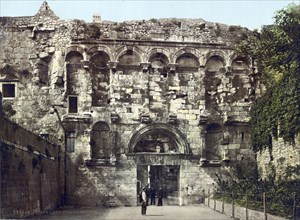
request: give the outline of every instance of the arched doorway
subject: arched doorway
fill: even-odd
[[[129,144],[130,154],[133,156],[137,166],[137,193],[138,195],[141,189],[146,186],[155,191],[157,196],[160,188],[162,189],[163,195],[163,203],[166,205],[179,205],[180,191],[180,168],[181,162],[190,151],[185,136],[175,127],[171,125],[159,123],[160,124],[153,124],[145,126],[139,129],[133,134]],[[157,203],[157,197],[156,199],[156,205]]]

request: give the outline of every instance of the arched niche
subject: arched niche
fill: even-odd
[[[216,123],[209,123],[206,128],[205,143],[205,154],[207,159],[212,160],[216,160],[220,159],[220,156],[218,152],[218,149],[221,143],[222,137],[222,127],[220,124]]]
[[[162,53],[153,53],[149,59],[149,62],[151,65],[152,70],[154,73],[157,72],[162,76],[167,77],[168,73],[168,63],[169,63],[168,59],[166,55]]]
[[[139,66],[141,62],[141,59],[139,55],[133,51],[131,50],[127,50],[126,52],[119,56],[118,61],[119,61],[119,65],[122,66]]]
[[[167,66],[169,62],[167,56],[165,54],[161,53],[155,53],[154,55],[153,53],[149,59],[149,63],[150,63],[152,68],[158,69],[162,69],[166,67]]]
[[[207,71],[210,72],[217,72],[221,70],[221,69],[225,67],[225,63],[223,58],[219,56],[214,55],[214,56],[209,57],[206,62],[205,66]]]
[[[232,62],[231,66],[233,71],[239,71],[248,70],[250,65],[250,64],[249,60],[245,57],[244,57],[238,56],[240,57],[236,57]]]
[[[66,55],[66,59],[65,60],[70,64],[80,64],[81,62],[82,59],[83,61],[83,56],[80,52],[76,51],[71,51]]]
[[[185,53],[181,55],[176,59],[176,63],[178,64],[178,68],[198,68],[199,66],[199,62],[196,56],[190,53]]]
[[[82,67],[82,65],[81,61],[83,60],[83,56],[80,52],[76,51],[70,51],[66,56],[66,60],[67,64],[66,68],[67,76],[67,94],[69,95],[73,95],[77,94],[78,86],[79,85],[78,81],[78,77],[79,71]]]
[[[97,68],[103,69],[107,68],[108,63],[110,60],[110,58],[108,54],[102,51],[98,51],[94,53],[93,53],[90,60],[93,65]]]
[[[113,152],[112,147],[113,149],[112,140],[112,135],[110,131],[110,128],[106,122],[100,121],[94,124],[91,131],[90,141],[91,151],[91,158],[94,159],[102,159],[109,160]]]
[[[168,124],[157,123],[159,124],[152,124],[139,129],[133,134],[131,139],[129,143],[129,153],[164,153],[185,154],[189,154],[190,152],[188,144],[184,135],[176,128]]]
[[[106,52],[102,51],[97,51],[92,54],[90,60],[92,64],[91,72],[92,84],[92,106],[106,106],[108,102],[108,90],[110,78],[108,64],[109,60],[110,62],[110,58],[109,56]]]

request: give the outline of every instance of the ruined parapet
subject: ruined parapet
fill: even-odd
[[[49,19],[54,20],[58,20],[59,18],[59,17],[55,15],[55,14],[51,9],[46,1],[44,1],[41,6],[39,10],[35,16],[35,18],[36,18],[40,20],[45,20],[43,19],[47,20]]]

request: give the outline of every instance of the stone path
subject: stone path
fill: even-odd
[[[89,209],[85,208],[75,209],[64,209],[53,211],[43,215],[34,216],[28,219],[66,219],[95,220],[137,220],[141,219],[158,220],[183,220],[227,220],[232,219],[231,217],[220,213],[213,210],[204,205],[197,205],[193,206],[165,206],[161,207],[153,206],[148,206],[147,213],[146,217],[141,215],[141,207],[131,207],[103,208],[93,208]]]

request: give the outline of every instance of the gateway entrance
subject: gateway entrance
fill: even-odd
[[[137,165],[137,194],[139,194],[143,187],[147,186],[155,190],[156,194],[156,204],[157,206],[158,194],[158,190],[161,188],[163,192],[163,205],[179,205],[179,180],[180,166],[176,165]]]

